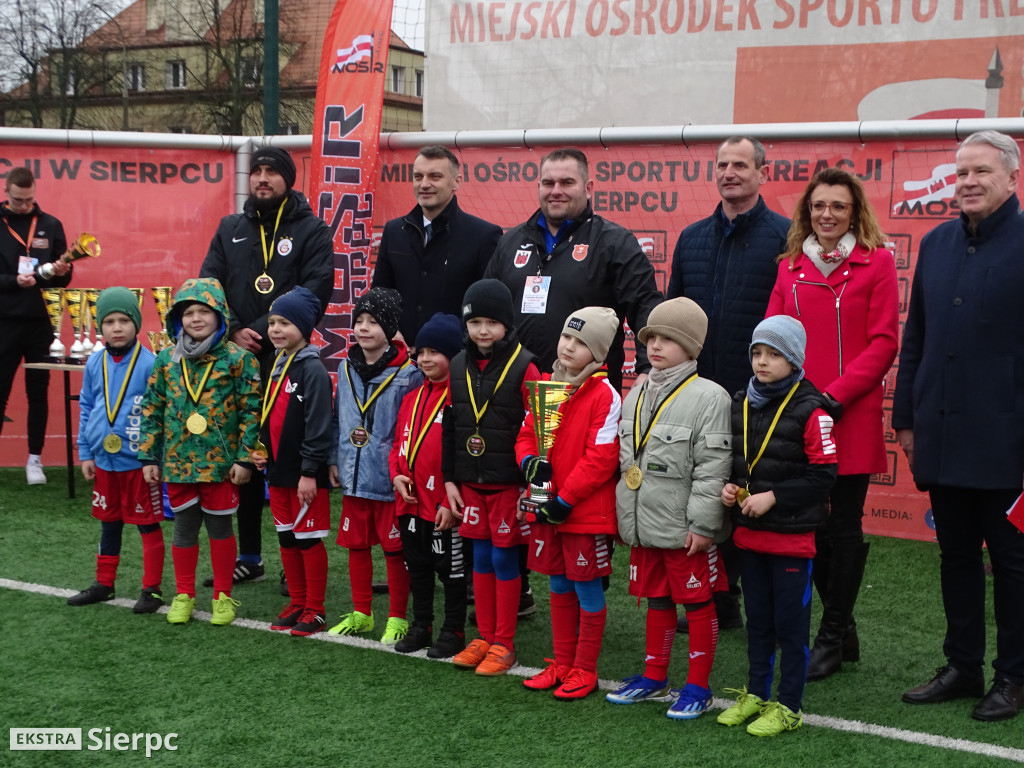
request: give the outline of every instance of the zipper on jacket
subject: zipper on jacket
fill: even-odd
[[[841,292],[837,293],[833,287],[827,283],[802,280],[794,280],[793,290],[794,303],[798,316],[800,315],[797,297],[797,286],[801,284],[824,287],[830,290],[833,294],[835,298],[836,321],[837,327],[838,357],[838,369],[839,375],[843,375],[843,355],[840,306],[842,294],[845,292],[846,283],[844,281]]]

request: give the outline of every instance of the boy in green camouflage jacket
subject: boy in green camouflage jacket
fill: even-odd
[[[168,614],[170,624],[187,624],[194,608],[199,527],[204,523],[209,537],[214,584],[212,625],[231,624],[238,603],[230,597],[237,548],[231,518],[238,506],[237,486],[247,482],[253,469],[248,456],[259,438],[260,376],[256,357],[227,339],[229,312],[221,284],[214,278],[188,280],[181,287],[167,316],[167,331],[177,341],[174,347],[162,350],[156,359],[143,400],[142,444],[138,453],[147,483],[166,481],[169,499],[175,518],[172,552],[177,592]]]

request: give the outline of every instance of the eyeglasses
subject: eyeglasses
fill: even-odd
[[[808,203],[808,207],[811,212],[819,214],[824,213],[827,208],[835,215],[840,216],[853,209],[853,204],[842,202],[833,202],[816,201]]]

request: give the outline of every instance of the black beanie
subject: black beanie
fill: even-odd
[[[302,334],[304,339],[309,340],[322,309],[320,300],[309,290],[302,286],[298,286],[274,300],[271,306],[269,314],[281,316],[296,326]]]
[[[288,152],[280,148],[272,146],[263,146],[254,150],[251,157],[250,168],[250,174],[260,165],[266,165],[274,169],[281,175],[289,189],[293,187],[296,179],[296,165]]]
[[[371,289],[357,299],[352,316],[353,324],[360,314],[367,313],[371,315],[382,328],[387,339],[391,341],[397,334],[400,320],[404,305],[401,295],[395,289],[376,287]]]
[[[500,322],[509,330],[514,328],[514,312],[512,296],[507,286],[498,279],[483,279],[474,283],[467,289],[462,304],[462,319],[464,324],[471,319],[478,317],[489,318]]]
[[[441,353],[450,360],[461,351],[463,344],[463,337],[462,328],[458,318],[453,315],[437,312],[421,328],[415,339],[415,345],[417,349],[429,348]]]

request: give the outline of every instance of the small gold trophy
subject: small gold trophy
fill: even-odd
[[[531,412],[534,418],[534,426],[538,441],[538,458],[545,459],[554,440],[555,431],[561,420],[560,406],[569,399],[573,387],[566,382],[544,381],[530,381],[525,383],[529,398]],[[520,510],[533,516],[541,506],[555,496],[556,492],[551,482],[547,482],[540,486],[531,483],[528,497],[520,499]]]
[[[155,287],[151,288],[151,293],[154,299],[156,306],[160,323],[160,331],[154,334],[150,332],[150,340],[153,350],[158,353],[161,349],[172,346],[173,342],[166,330],[166,317],[170,307],[170,304],[173,293],[173,287]]]
[[[74,340],[70,350],[68,362],[79,363],[84,363],[86,357],[82,337],[84,331],[83,292],[79,289],[64,288],[63,293],[64,302],[71,320]]]
[[[143,309],[144,299],[144,289],[140,288],[129,288],[135,295],[137,299],[140,311]]]
[[[85,337],[83,343],[87,354],[91,354],[96,351],[102,350],[103,346],[100,340],[101,332],[97,322],[97,304],[100,291],[97,289],[82,289],[85,303],[86,325]]]
[[[96,237],[88,233],[82,233],[67,252],[61,255],[59,262],[70,263],[86,257],[94,258],[100,256],[100,247]],[[39,270],[39,274],[46,279],[52,278],[56,272],[52,263],[42,264]]]
[[[64,312],[63,293],[62,289],[43,289],[42,293],[54,336],[54,340],[49,349],[50,362],[63,363],[67,349],[61,342],[61,332]]]

